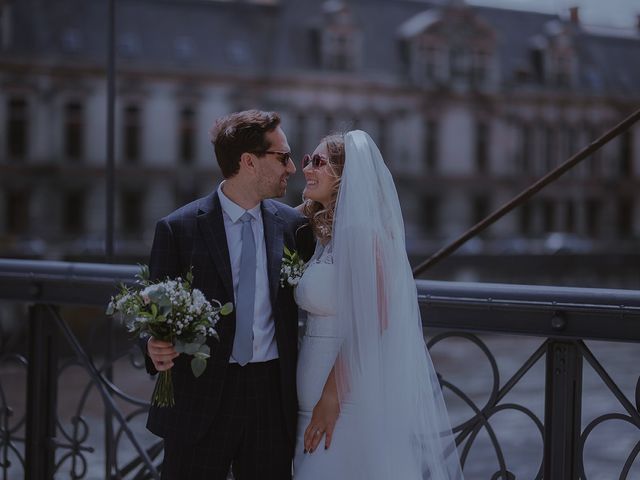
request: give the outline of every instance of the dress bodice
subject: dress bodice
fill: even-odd
[[[294,293],[296,302],[302,309],[315,316],[334,316],[336,312],[336,287],[335,270],[332,260],[331,254],[326,252],[326,250],[319,252],[317,248],[316,253],[308,263]]]
[[[337,290],[336,271],[330,250],[319,245],[314,255],[307,265],[294,293],[297,304],[308,313],[307,318],[306,334],[314,336],[333,336],[337,335],[336,310]]]

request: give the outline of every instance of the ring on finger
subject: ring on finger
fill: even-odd
[[[316,429],[314,433],[315,435],[319,435],[321,433],[320,429]]]

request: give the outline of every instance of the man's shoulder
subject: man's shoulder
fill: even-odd
[[[195,220],[200,211],[206,210],[208,205],[212,202],[213,193],[206,196],[194,200],[178,208],[160,219],[159,222],[166,222],[170,224],[183,223],[189,220]]]
[[[307,221],[306,217],[299,211],[295,208],[276,200],[268,199],[263,201],[266,207],[271,209],[273,211],[277,211],[278,216],[284,219],[287,223],[291,222],[298,223],[303,223]]]

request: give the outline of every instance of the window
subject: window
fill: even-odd
[[[388,133],[389,123],[386,117],[378,117],[378,137],[376,140],[376,142],[382,155],[386,162],[389,166],[391,159],[387,157],[389,156],[388,147]]]
[[[296,138],[294,147],[296,152],[304,153],[306,146],[306,136],[307,122],[307,118],[304,113],[298,113],[295,117]]]
[[[356,67],[359,47],[357,33],[350,28],[346,29],[342,28],[338,29],[329,29],[324,31],[323,44],[323,55],[325,67],[332,70],[343,71],[353,71]]]
[[[566,137],[565,142],[566,149],[564,157],[561,161],[566,161],[572,156],[577,153],[578,147],[578,134],[575,128],[570,127],[565,130]]]
[[[143,205],[144,197],[142,192],[136,191],[124,191],[121,195],[121,204],[122,226],[124,233],[131,234],[137,234],[142,231],[143,223]]]
[[[531,166],[533,142],[532,141],[532,133],[531,129],[529,125],[522,125],[520,128],[520,153],[519,157],[520,161],[521,172],[526,174],[531,173]]]
[[[633,232],[633,198],[622,198],[618,200],[617,219],[618,233],[620,237],[630,237]]]
[[[568,87],[571,85],[572,73],[572,60],[569,52],[565,52],[563,53],[557,53],[552,55],[553,71],[552,83],[559,87]]]
[[[532,232],[532,225],[531,208],[530,204],[526,203],[526,204],[520,206],[519,227],[520,233],[524,236],[529,236]]]
[[[428,173],[437,171],[438,165],[438,152],[439,148],[438,139],[439,132],[438,123],[434,120],[430,119],[425,122],[424,146],[425,152],[425,161]]]
[[[586,226],[587,234],[591,237],[597,238],[599,234],[599,230],[602,205],[600,201],[594,198],[586,200]]]
[[[489,145],[489,135],[490,133],[488,125],[482,121],[476,123],[475,133],[476,131],[475,140],[475,157],[476,171],[479,173],[487,173],[488,169],[488,161],[489,153],[488,155]]]
[[[326,113],[324,117],[324,132],[328,134],[334,131],[335,120],[334,116],[330,113]]]
[[[469,54],[468,50],[463,48],[457,47],[452,47],[449,53],[450,73],[451,78],[467,78],[469,74]]]
[[[438,197],[432,195],[428,195],[422,198],[422,210],[421,215],[422,225],[426,233],[432,236],[437,234],[439,230],[439,216],[440,202]]]
[[[24,160],[27,155],[28,131],[28,111],[26,99],[21,98],[10,98],[8,102],[7,138],[8,154],[9,159],[14,160]]]
[[[437,71],[438,59],[439,53],[437,48],[431,46],[426,48],[424,53],[425,69],[425,75],[428,80],[432,80],[436,79],[437,75]]]
[[[12,30],[13,24],[11,16],[11,6],[6,2],[0,2],[0,48],[4,50],[8,48],[10,45],[12,37]]]
[[[472,221],[474,225],[483,220],[489,215],[489,200],[487,196],[483,195],[479,195],[474,197],[473,202],[473,216]]]
[[[576,223],[575,214],[575,208],[573,200],[567,200],[565,207],[565,228],[567,232],[571,233],[575,232]]]
[[[627,131],[621,135],[620,140],[620,151],[619,155],[620,159],[620,174],[623,178],[625,177],[630,178],[633,174],[633,137],[631,131]]]
[[[542,203],[542,212],[544,232],[548,233],[555,231],[555,211],[553,202],[550,200],[543,200]]]
[[[553,128],[549,126],[544,128],[544,152],[545,156],[543,165],[544,165],[545,174],[554,168],[556,160],[556,137]]]
[[[75,234],[83,232],[85,228],[85,212],[86,200],[84,192],[80,191],[72,191],[65,194],[63,200],[63,228],[66,233]]]
[[[130,105],[125,108],[124,115],[124,130],[123,134],[124,150],[124,158],[127,163],[137,163],[140,159],[140,139],[141,135],[140,116],[140,108],[135,105]]]
[[[6,199],[6,231],[10,234],[19,235],[27,232],[29,221],[29,194],[25,191],[8,191]]]
[[[195,157],[195,134],[196,130],[195,119],[195,113],[193,109],[189,107],[184,107],[180,113],[179,138],[179,159],[182,164],[188,165],[193,164]]]
[[[600,160],[601,156],[600,154],[601,150],[597,150],[589,157],[587,166],[589,174],[593,177],[599,176],[601,172],[600,164]],[[600,135],[598,131],[597,132],[595,128],[587,129],[588,141],[592,142],[597,139]]]
[[[70,160],[79,161],[83,157],[84,143],[84,114],[83,107],[80,103],[74,102],[70,102],[65,106],[64,145],[65,156]]]
[[[471,81],[474,86],[479,87],[485,84],[487,79],[487,74],[489,66],[490,56],[487,52],[478,50],[473,53],[471,75]]]

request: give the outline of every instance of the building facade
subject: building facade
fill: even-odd
[[[408,250],[418,256],[434,251],[484,217],[640,107],[640,31],[607,33],[582,26],[577,8],[564,16],[465,5],[463,1],[373,0],[330,1],[301,0],[121,0],[117,3],[116,195],[116,254],[123,261],[145,260],[156,220],[176,207],[210,191],[221,179],[207,133],[215,118],[246,107],[279,110],[295,159],[313,150],[324,134],[358,127],[369,132],[379,146],[397,182],[406,224]],[[0,209],[0,256],[101,260],[104,251],[105,209],[107,1],[103,0],[0,0]],[[634,253],[640,245],[640,124],[636,126],[465,246],[468,252],[484,254],[535,253],[557,251]],[[304,180],[300,174],[291,181],[286,201],[298,204]]]

